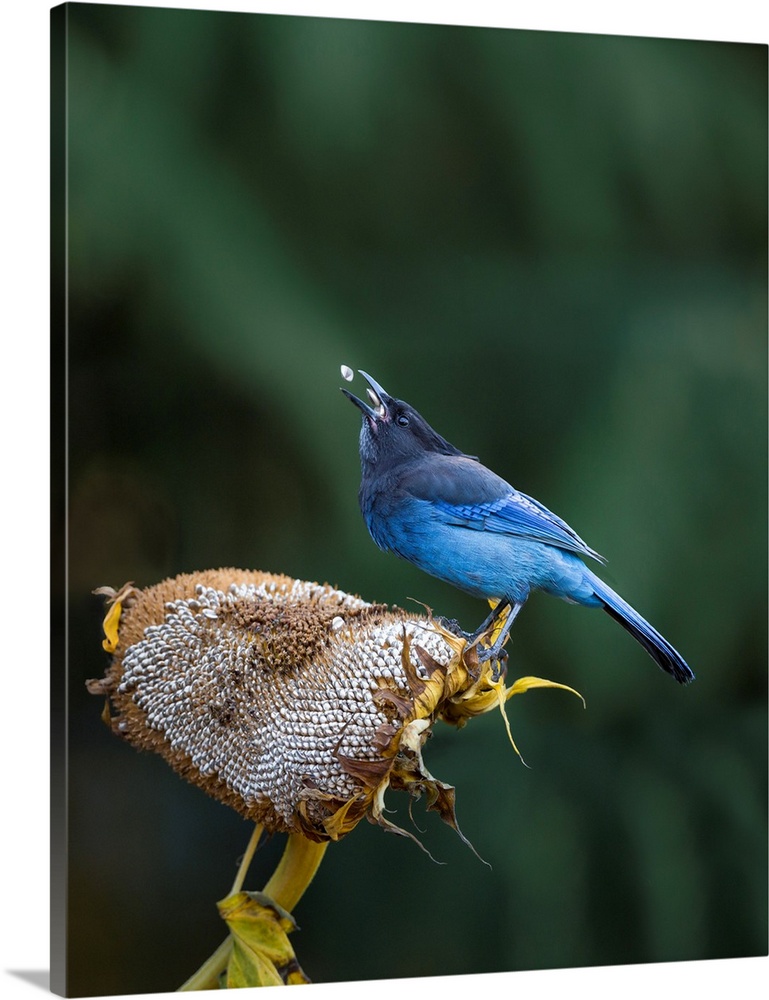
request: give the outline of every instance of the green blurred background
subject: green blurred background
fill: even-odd
[[[138,754],[111,736],[83,682],[104,672],[99,585],[148,585],[180,572],[228,564],[329,582],[379,602],[419,600],[473,628],[486,611],[477,603],[375,548],[357,511],[359,414],[340,395],[339,363],[369,371],[391,392],[413,403],[444,435],[567,519],[609,561],[606,577],[684,653],[699,679],[681,690],[609,618],[535,595],[515,625],[510,675],[538,674],[580,689],[588,709],[566,694],[539,691],[509,703],[513,734],[531,768],[520,766],[496,712],[458,732],[439,725],[425,753],[428,768],[457,789],[458,821],[490,870],[433,814],[414,813],[436,865],[413,844],[364,823],[331,850],[298,910],[298,958],[314,982],[759,955],[766,953],[766,252],[767,48],[755,45],[73,4],[68,5],[69,337],[68,593],[69,611],[69,992],[82,995],[174,990],[215,949],[223,935],[214,904],[230,886],[250,825],[175,776],[161,759]],[[280,854],[279,840],[257,856],[249,886],[257,889]]]

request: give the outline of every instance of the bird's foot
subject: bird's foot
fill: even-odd
[[[492,671],[492,681],[495,682],[507,673],[508,655],[507,651],[503,648],[497,648],[496,644],[490,647],[479,647],[477,655],[480,664],[495,659],[496,663]]]
[[[470,633],[463,630],[456,619],[450,619],[443,617],[436,617],[436,621],[442,628],[464,640],[475,649],[476,663],[476,669],[470,671],[475,680],[479,680],[481,675],[481,665],[490,660],[497,660],[492,672],[492,681],[497,682],[501,676],[505,676],[507,671],[508,653],[503,647],[508,636],[500,637],[495,643],[488,647],[480,645],[478,638],[488,630],[486,621],[477,632]]]
[[[461,627],[456,619],[448,619],[444,617],[437,617],[436,620],[437,624],[454,635],[469,641],[474,638],[473,634],[465,632]]]
[[[498,655],[496,664],[492,671],[492,681],[497,682],[501,677],[505,677],[507,673],[508,659],[508,654],[506,650],[502,650]]]

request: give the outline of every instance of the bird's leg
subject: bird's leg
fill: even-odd
[[[479,663],[492,659],[497,659],[499,664],[493,675],[495,681],[499,676],[500,672],[504,670],[503,661],[507,661],[507,654],[503,648],[507,640],[512,625],[524,602],[520,602],[502,598],[493,608],[478,628],[472,633],[467,633],[462,630],[456,620],[438,619],[441,624],[450,631],[467,640],[469,645],[475,645],[481,637],[489,631],[508,608],[508,615],[496,639],[490,647],[480,647],[478,654]]]
[[[503,612],[508,607],[512,606],[509,602],[503,599],[496,604],[478,628],[472,634],[465,634],[466,638],[471,642],[477,641],[481,636],[487,632],[490,627]]]
[[[488,629],[500,614],[509,605],[504,600],[495,605],[481,625],[473,632],[467,632],[462,629],[459,623],[456,619],[448,619],[444,617],[438,617],[436,620],[443,628],[457,636],[464,639],[471,644],[477,641]]]
[[[510,607],[509,614],[492,646],[480,649],[478,656],[480,662],[499,657],[507,640],[512,625],[517,615],[523,606],[523,602],[513,601],[501,601],[494,609],[488,623],[484,623],[485,626],[490,625],[498,615],[500,608]]]
[[[481,625],[474,632],[467,632],[462,629],[460,624],[457,619],[450,619],[440,616],[435,619],[440,626],[458,637],[463,639],[470,645],[475,644],[481,636],[485,634],[493,623],[510,604],[503,600],[493,607]]]

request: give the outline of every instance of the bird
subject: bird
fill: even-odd
[[[643,617],[588,567],[585,560],[606,563],[567,523],[534,498],[519,491],[473,456],[462,452],[431,427],[413,406],[388,394],[370,375],[359,369],[367,384],[367,403],[342,386],[342,392],[363,414],[359,442],[361,478],[358,500],[369,533],[379,548],[396,554],[427,573],[492,606],[491,612],[476,631],[465,636],[474,642],[493,628],[499,631],[490,646],[479,646],[479,661],[506,656],[503,649],[515,619],[532,591],[538,590],[573,604],[603,609],[639,643],[663,671],[685,686],[695,675],[679,652]],[[353,374],[345,365],[341,373],[349,381]]]

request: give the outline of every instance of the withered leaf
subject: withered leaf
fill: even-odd
[[[306,984],[310,982],[299,965],[287,935],[297,928],[293,917],[265,894],[257,892],[238,892],[217,903],[220,914],[228,926],[233,940],[232,952],[225,974],[226,988],[234,988],[294,984]]]

